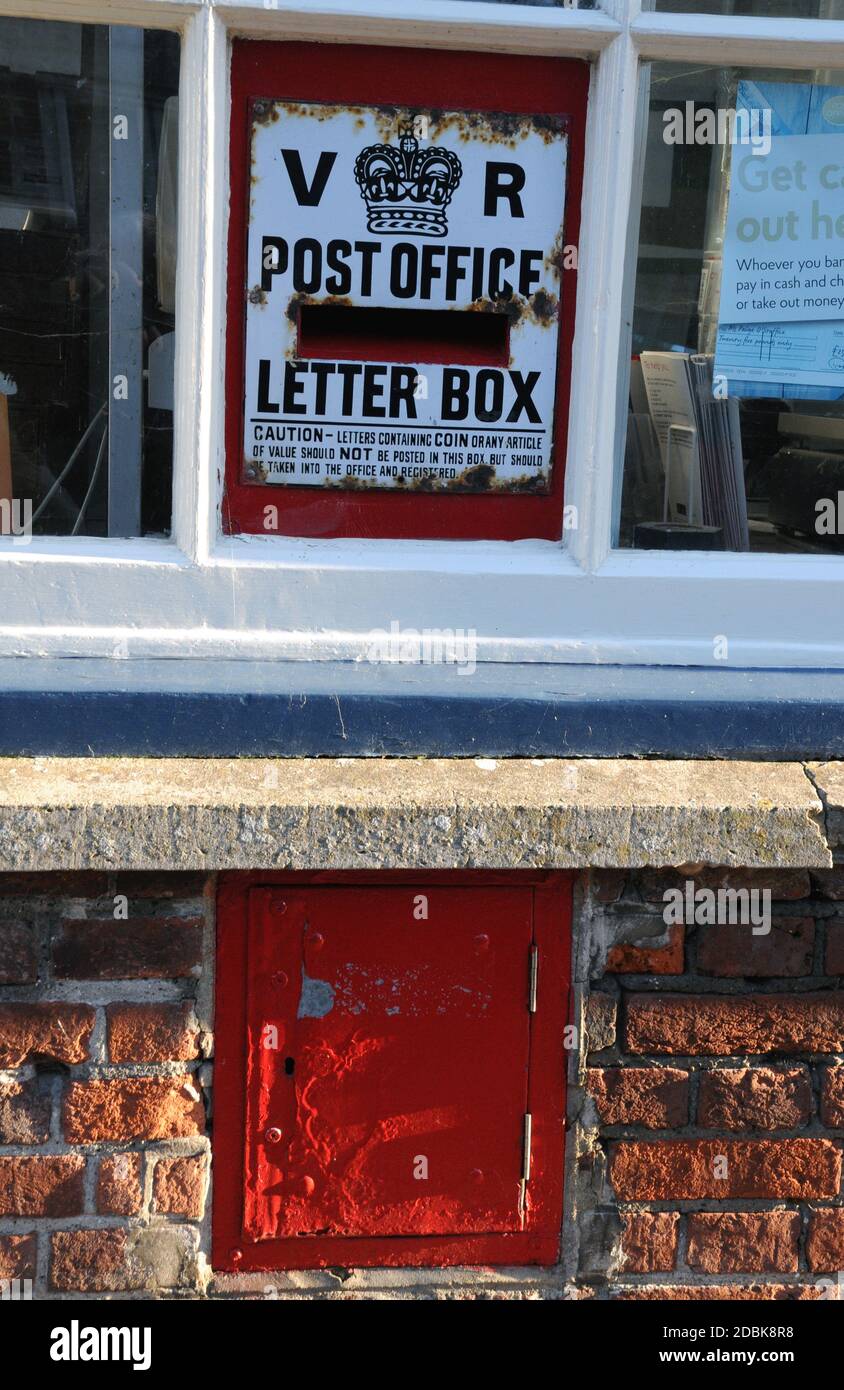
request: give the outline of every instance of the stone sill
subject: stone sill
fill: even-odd
[[[601,760],[247,759],[90,758],[10,758],[0,760],[0,871],[139,869],[362,869],[423,868],[548,869],[706,864],[754,868],[828,867],[834,847],[844,844],[844,763]]]

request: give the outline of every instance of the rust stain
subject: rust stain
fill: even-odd
[[[361,490],[366,490],[370,485],[364,480],[353,475],[342,478],[324,478],[322,487],[354,491]]]
[[[515,294],[505,299],[480,298],[465,307],[468,312],[496,313],[506,315],[512,327],[523,321],[531,321],[543,328],[551,327],[556,323],[559,307],[559,299],[541,287],[529,299]]]
[[[278,121],[280,115],[279,104],[271,99],[261,99],[253,101],[251,113],[253,125],[269,125]]]
[[[491,493],[498,494],[521,493],[543,493],[550,490],[550,478],[542,473],[521,475],[517,477],[499,478],[493,465],[484,463],[471,465],[455,478],[444,482],[429,476],[415,479],[408,484],[404,478],[396,479],[396,486],[403,491],[427,493]]]
[[[298,330],[299,316],[300,305],[314,302],[312,297],[306,294],[299,292],[295,292],[290,298],[285,309],[285,315],[291,324]]]
[[[565,134],[568,124],[567,118],[559,115],[534,114],[531,118],[534,129],[541,134],[547,143],[551,143]]]
[[[550,476],[545,474],[536,474],[534,475],[524,475],[510,481],[507,490],[522,493],[546,493],[550,491]]]
[[[429,476],[414,479],[409,482],[400,475],[391,488],[350,475],[342,478],[324,478],[322,487],[346,491],[394,491],[423,493],[427,494],[451,492],[456,493],[544,493],[550,490],[550,477],[540,473],[520,476],[516,478],[497,478],[494,466],[487,464],[476,464],[464,470],[458,477],[444,482]]]
[[[290,296],[285,309],[285,316],[298,334],[300,310],[302,306],[311,305],[325,305],[345,307],[350,308],[355,307],[355,301],[349,296],[324,295],[318,296],[303,292],[295,292]],[[285,351],[285,356],[291,360],[297,360],[296,342],[295,337]]]
[[[371,117],[382,140],[388,142],[398,137],[401,128],[422,117],[428,121],[428,139],[432,142],[444,137],[456,138],[464,142],[475,141],[514,148],[532,133],[537,133],[547,144],[557,140],[565,132],[566,120],[560,116],[500,112],[446,111],[439,108],[403,108],[387,104],[370,107],[324,102],[283,101],[264,97],[253,102],[252,113],[253,125],[270,125],[282,117],[328,120],[340,115],[352,116],[356,130],[364,130],[367,116]]]
[[[549,489],[550,479],[541,473],[533,475],[521,475],[516,478],[498,478],[493,466],[486,464],[477,464],[468,468],[457,478],[450,481],[447,485],[447,490],[452,492],[541,493]]]
[[[560,227],[551,250],[544,260],[545,267],[561,278],[565,267],[565,247],[564,228]]]
[[[467,469],[455,479],[450,481],[449,486],[450,491],[470,490],[475,491],[486,491],[491,489],[495,481],[496,475],[495,468],[488,464],[476,464]]]
[[[253,107],[253,115],[256,121],[264,124],[277,120],[283,115],[293,118],[305,118],[323,121],[342,115],[349,115],[355,118],[355,124],[361,128],[366,124],[364,118],[369,108],[358,105],[347,105],[336,103],[290,101],[267,98],[255,103]]]
[[[532,133],[539,134],[546,144],[559,138],[564,129],[565,123],[562,117],[529,115],[505,112],[438,111],[433,110],[426,113],[429,121],[429,133],[433,140],[445,136],[455,136],[463,142],[476,141],[498,146],[505,145],[513,150]]]
[[[382,140],[387,142],[398,137],[399,133],[399,128],[402,124],[412,121],[412,113],[401,111],[392,105],[373,109],[372,114],[374,118],[377,131]]]
[[[267,300],[267,292],[259,285],[255,285],[248,293],[248,300],[251,304],[266,308]]]
[[[518,322],[522,316],[524,302],[517,294],[508,298],[492,299],[488,297],[482,297],[473,301],[464,307],[466,312],[491,313],[503,315],[510,321],[511,326]],[[455,312],[464,312],[463,307],[458,305],[454,306]]]
[[[530,316],[542,327],[547,327],[556,322],[559,309],[559,299],[543,288],[539,288],[531,297],[528,303]]]

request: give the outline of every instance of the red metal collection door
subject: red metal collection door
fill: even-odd
[[[245,1225],[254,1240],[308,1235],[397,1236],[519,1231],[522,1224],[522,1173],[530,1040],[529,981],[532,941],[532,899],[527,887],[415,891],[415,887],[323,889],[318,893],[257,889],[250,894],[249,965],[250,1060],[247,1104]]]
[[[219,891],[214,1147],[214,1264],[217,1269],[265,1270],[343,1265],[553,1264],[558,1255],[562,1206],[565,1093],[564,1029],[569,1009],[571,881],[565,874],[394,871],[385,873],[223,875]]]

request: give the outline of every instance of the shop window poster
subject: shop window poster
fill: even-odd
[[[732,149],[729,196],[723,247],[715,372],[728,381],[731,394],[836,399],[844,393],[844,88],[821,85],[743,81],[738,84],[736,110],[752,120],[770,111],[771,138],[763,151],[737,143]]]

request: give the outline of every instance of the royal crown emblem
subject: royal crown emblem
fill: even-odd
[[[461,180],[462,168],[459,158],[451,151],[435,147],[421,149],[411,127],[402,127],[398,147],[383,144],[368,146],[357,156],[354,167],[355,177],[367,208],[367,226],[370,231],[400,234],[413,234],[442,237],[448,232],[445,210]]]

